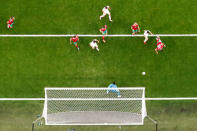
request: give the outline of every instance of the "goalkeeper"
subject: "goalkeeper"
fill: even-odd
[[[118,89],[116,84],[115,83],[114,81],[113,83],[109,85],[107,90],[107,94],[110,92],[115,93],[119,96],[117,97],[121,97],[119,89]]]

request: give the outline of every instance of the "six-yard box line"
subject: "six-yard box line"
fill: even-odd
[[[0,37],[72,37],[76,35],[76,34],[1,34]],[[149,37],[153,37],[157,36],[164,37],[196,37],[197,35],[197,34],[155,34],[153,35],[149,35]],[[105,37],[144,37],[144,35],[142,34],[138,34],[134,35],[130,34],[108,34],[110,35],[105,35]],[[90,34],[77,34],[80,37],[101,37],[104,35]]]

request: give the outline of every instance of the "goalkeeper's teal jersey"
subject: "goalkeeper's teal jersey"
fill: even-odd
[[[115,84],[111,84],[107,87],[110,88],[117,88],[117,85]]]

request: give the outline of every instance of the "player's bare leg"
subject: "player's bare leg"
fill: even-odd
[[[92,50],[97,49],[95,50],[99,51],[98,45],[97,47],[94,47],[90,46]]]
[[[136,33],[133,29],[132,31],[132,35],[135,35]]]
[[[100,48],[96,47],[96,50],[99,51],[99,49]]]
[[[104,37],[106,36],[102,36],[102,39],[105,44],[106,42]]]
[[[137,33],[133,32],[132,35],[135,35]]]
[[[104,43],[106,42],[104,38],[104,36],[102,36],[102,39]],[[102,33],[103,33],[101,30],[99,31]]]
[[[155,50],[156,54],[158,54],[157,47]]]
[[[7,29],[12,28],[11,23],[10,25],[8,21],[7,23],[7,28],[9,28]]]
[[[9,23],[8,25],[7,23],[7,28],[11,28]]]
[[[109,21],[112,22],[111,15],[110,13],[109,16]]]
[[[145,38],[144,43],[145,45],[148,40],[148,36],[144,36]]]
[[[79,48],[77,44],[75,45],[79,52]]]
[[[107,15],[104,13],[102,13],[104,14],[100,16],[100,20]]]
[[[91,45],[91,49],[94,50],[94,49]]]

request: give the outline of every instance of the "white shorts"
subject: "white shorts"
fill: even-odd
[[[95,43],[91,42],[90,45],[93,49],[98,48],[98,45]]]
[[[109,10],[103,10],[103,15],[107,15],[105,14],[109,15],[110,15],[110,14]]]
[[[145,32],[144,37],[148,37],[148,34],[146,33]]]

